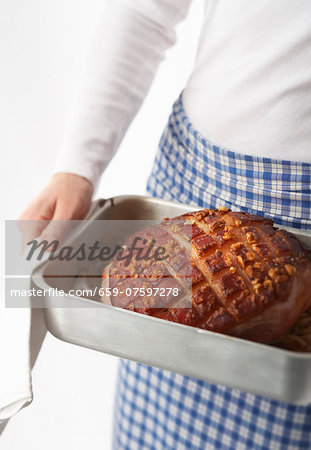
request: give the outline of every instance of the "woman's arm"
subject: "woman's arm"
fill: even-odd
[[[70,118],[55,170],[59,172],[71,172],[88,178],[95,187],[101,174],[115,153],[128,127],[138,110],[150,86],[160,62],[164,58],[166,49],[175,43],[175,25],[185,17],[191,0],[112,0],[108,4],[96,30],[90,56],[85,71],[83,84]]]
[[[115,153],[128,127],[138,110],[150,86],[159,64],[164,57],[166,49],[175,43],[175,25],[185,17],[191,0],[110,0],[98,25],[78,97],[73,107],[54,171],[55,174],[47,186],[22,214],[20,219],[36,221],[44,219],[46,222],[34,222],[34,228],[29,225],[22,227],[24,240],[28,241],[40,235],[42,239],[61,240],[62,233],[60,220],[75,219],[83,219],[89,209],[93,192],[103,171]]]

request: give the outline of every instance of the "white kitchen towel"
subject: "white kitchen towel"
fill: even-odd
[[[30,365],[30,340],[31,308],[5,308],[3,295],[1,299],[0,322],[0,359],[1,363],[0,376],[0,420],[4,420],[9,418],[20,410],[24,406],[28,405],[32,400],[31,374]]]
[[[21,308],[5,308],[5,297],[2,293],[0,307],[0,422],[10,418],[22,408],[30,404],[33,398],[31,379],[31,371],[45,336],[46,332],[46,328],[44,324],[42,309],[31,309],[29,301],[29,307]],[[34,256],[28,269],[29,275],[38,262]],[[23,268],[22,261],[25,258],[24,254],[19,265]],[[46,253],[44,260],[48,255]],[[4,288],[0,290],[4,292]]]

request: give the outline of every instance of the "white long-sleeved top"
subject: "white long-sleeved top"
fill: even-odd
[[[185,110],[193,124],[211,142],[237,152],[256,156],[287,160],[311,162],[311,0],[206,0],[205,13],[195,66],[183,93]],[[139,108],[151,84],[160,61],[164,58],[166,49],[175,43],[175,25],[186,16],[191,0],[112,0],[107,8],[96,33],[83,84],[68,125],[55,170],[75,173],[90,179],[95,186],[101,174],[115,153],[128,127]]]

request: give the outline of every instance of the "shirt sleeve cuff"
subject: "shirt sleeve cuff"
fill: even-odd
[[[102,171],[101,171],[91,163],[88,161],[84,161],[78,158],[68,158],[64,155],[59,155],[56,161],[52,170],[52,175],[63,172],[67,173],[71,173],[85,178],[90,181],[93,187],[94,194],[98,187]]]

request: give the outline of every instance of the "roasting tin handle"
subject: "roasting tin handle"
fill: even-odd
[[[107,201],[107,199],[99,199],[92,202],[89,212],[85,218],[86,220],[91,218],[100,208],[102,208]]]

